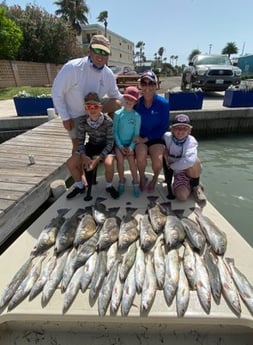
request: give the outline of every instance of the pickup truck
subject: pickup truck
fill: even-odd
[[[199,54],[194,56],[192,60],[189,64],[184,70],[182,76],[181,85],[181,89],[185,90],[193,88],[199,88],[205,91],[225,91],[229,86],[233,85],[235,86],[240,84],[242,71],[238,67],[233,65],[227,55],[209,55]]]

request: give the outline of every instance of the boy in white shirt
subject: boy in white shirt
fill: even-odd
[[[175,119],[170,127],[171,131],[164,134],[164,138],[166,147],[164,158],[164,173],[169,193],[168,198],[173,198],[173,196],[177,199],[181,201],[187,200],[192,191],[195,198],[198,203],[202,203],[207,200],[202,187],[199,183],[201,171],[201,163],[198,157],[198,142],[191,134],[192,127],[188,116],[184,114],[175,115]],[[174,179],[172,189],[171,184],[173,175],[174,175]]]

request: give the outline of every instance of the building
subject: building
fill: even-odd
[[[130,68],[130,69],[134,69],[134,42],[131,41],[107,29],[107,37],[111,43],[111,53],[109,58],[108,65],[119,66],[126,66]],[[84,49],[87,50],[89,45],[90,40],[93,35],[100,34],[104,35],[105,29],[104,27],[98,24],[93,24],[89,25],[81,25],[82,31],[81,35],[78,38],[78,40]]]

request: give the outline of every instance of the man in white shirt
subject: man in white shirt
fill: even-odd
[[[64,65],[57,75],[53,83],[52,90],[52,97],[56,111],[62,119],[64,128],[67,130],[73,144],[72,151],[76,153],[78,144],[77,135],[77,130],[80,117],[84,115],[84,97],[90,92],[98,94],[99,98],[107,97],[103,103],[103,112],[110,114],[121,107],[121,103],[122,95],[118,89],[115,77],[112,71],[107,65],[108,59],[110,52],[110,43],[108,39],[102,35],[94,35],[91,40],[89,48],[89,56],[71,60]]]

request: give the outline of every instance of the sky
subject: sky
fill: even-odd
[[[122,1],[118,0],[96,1],[87,0],[86,3],[90,11],[87,16],[90,24],[98,24],[97,19],[100,12],[104,11],[108,11],[108,30],[112,31],[132,41],[135,45],[140,41],[145,42],[145,47],[144,52],[147,59],[153,59],[161,46],[165,48],[163,58],[166,57],[169,63],[171,55],[178,56],[177,65],[188,64],[188,57],[195,48],[204,53],[220,54],[223,48],[230,42],[234,42],[238,48],[238,52],[237,56],[248,54],[253,54],[253,41],[252,37],[253,27],[252,15],[253,11],[253,0],[247,0],[157,0],[153,1],[149,0],[134,0]],[[25,0],[4,0],[8,6],[18,4],[24,9],[27,4],[34,4],[44,9],[48,12],[54,14],[57,8],[54,4],[54,1],[44,0],[29,1]]]

